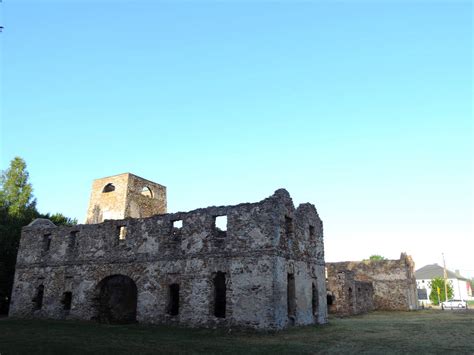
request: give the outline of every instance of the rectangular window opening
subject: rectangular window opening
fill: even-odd
[[[169,314],[172,316],[175,316],[179,314],[179,284],[172,284],[170,285],[169,286],[169,294],[167,312]]]
[[[44,252],[49,251],[51,243],[51,238],[52,240],[51,234],[45,234],[43,237],[43,250],[46,251]]]
[[[63,295],[62,301],[61,301],[63,305],[63,310],[69,311],[71,309],[72,299],[72,292],[68,291],[66,292],[64,292]]]
[[[180,229],[183,227],[183,220],[177,220],[173,221],[173,228]]]
[[[293,219],[287,216],[285,216],[285,233],[287,238],[291,238],[291,237],[293,233]]]
[[[287,299],[288,317],[294,317],[296,313],[296,305],[295,284],[295,279],[294,274],[292,274],[288,273],[287,278]]]
[[[315,234],[315,227],[310,225],[309,228],[309,234],[310,238],[314,238]]]
[[[316,315],[318,312],[319,297],[317,287],[315,283],[313,281],[312,286],[312,311],[313,315]]]
[[[39,310],[42,308],[44,293],[44,285],[40,284],[37,288],[35,296],[33,299],[33,302],[34,310]]]
[[[125,226],[121,226],[117,229],[119,229],[119,240],[122,241],[126,239],[127,233],[127,227]]]
[[[220,216],[216,216],[214,225],[216,229],[220,231],[225,232],[227,231],[227,215],[222,215]]]
[[[214,287],[214,316],[220,318],[226,318],[226,278],[225,273],[221,272],[217,272],[215,277],[213,281]]]
[[[75,248],[77,236],[78,235],[78,231],[71,231],[69,237],[69,249],[71,249],[71,250]]]

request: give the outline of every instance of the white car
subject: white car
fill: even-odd
[[[441,303],[441,308],[443,309],[447,308],[451,309],[456,308],[467,308],[467,302],[463,300],[455,299],[451,299],[447,301]]]

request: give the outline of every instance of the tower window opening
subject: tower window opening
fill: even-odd
[[[141,195],[142,195],[146,197],[153,198],[153,194],[151,190],[148,186],[144,186],[141,191]]]
[[[115,187],[112,183],[108,183],[103,189],[102,192],[105,193],[111,192],[115,191]]]

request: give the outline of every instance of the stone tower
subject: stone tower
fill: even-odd
[[[125,173],[117,175],[98,179],[93,181],[86,221],[87,224],[101,223],[105,220],[110,219],[141,218],[148,217],[158,214],[163,214],[167,212],[166,187],[129,173]]]

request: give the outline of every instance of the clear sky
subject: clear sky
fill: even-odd
[[[449,269],[460,269],[464,275],[474,276],[473,180],[472,3],[468,1],[186,1],[48,1],[4,0],[0,5],[0,20],[5,29],[0,35],[1,66],[1,134],[0,169],[5,169],[15,155],[26,159],[40,212],[59,212],[84,221],[92,179],[129,171],[167,186],[169,212],[184,211],[200,207],[261,200],[281,187],[288,189],[295,203],[314,202],[324,222],[326,261],[359,260],[375,253],[397,259],[403,250],[413,256],[417,267],[440,262],[444,251]]]

